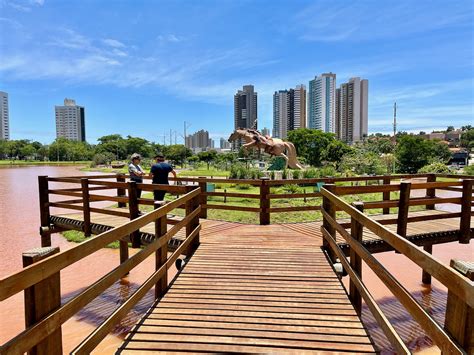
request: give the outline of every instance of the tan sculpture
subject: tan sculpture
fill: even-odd
[[[244,149],[256,148],[263,149],[267,153],[273,156],[282,156],[286,162],[286,166],[295,169],[303,169],[303,168],[297,159],[296,150],[294,146],[291,142],[286,142],[281,139],[276,138],[272,138],[269,136],[264,136],[258,131],[254,129],[244,128],[238,128],[229,137],[228,141],[231,142],[241,139],[245,140],[246,144],[243,144]]]

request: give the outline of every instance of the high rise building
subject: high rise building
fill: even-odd
[[[325,132],[335,132],[335,100],[336,78],[336,74],[332,73],[324,73],[309,82],[308,97],[308,121],[307,126],[308,128],[319,129]]]
[[[254,85],[243,85],[243,90],[239,90],[234,96],[234,129],[243,128],[257,128],[257,92],[254,91]],[[243,141],[234,141],[233,148],[235,149],[240,147]]]
[[[9,125],[9,112],[8,93],[0,91],[0,139],[3,140],[9,140],[10,136]]]
[[[204,130],[200,130],[186,137],[186,147],[187,147],[195,151],[201,151],[212,148],[213,147],[213,143],[211,139],[209,137],[209,132]]]
[[[261,134],[264,136],[268,136],[266,135],[270,136],[270,129],[266,127],[265,127],[261,130]]]
[[[227,139],[221,137],[220,140],[220,149],[229,149],[231,148],[231,144],[230,143]]]
[[[57,138],[61,137],[66,138],[70,140],[81,141],[86,142],[85,129],[85,118],[84,107],[76,105],[75,100],[65,98],[64,101],[64,106],[55,106],[56,128],[56,134]]]
[[[285,90],[281,90],[274,93],[273,100],[273,137],[285,139],[287,136],[288,131],[294,130],[300,128],[304,128],[306,124],[306,90],[304,85],[298,85],[295,89]]]
[[[336,132],[337,138],[349,144],[363,140],[368,135],[368,80],[355,77],[350,79],[347,83],[343,83],[337,91],[336,128]]]

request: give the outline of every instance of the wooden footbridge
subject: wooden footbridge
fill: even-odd
[[[272,188],[289,183],[284,180],[177,179],[185,185],[170,186],[128,183],[123,175],[106,175],[59,178],[39,177],[42,248],[23,254],[25,269],[0,280],[0,302],[24,290],[26,329],[0,347],[1,354],[32,352],[54,354],[62,353],[61,325],[148,257],[154,257],[156,266],[146,281],[82,342],[72,351],[76,354],[89,354],[152,287],[155,291],[155,302],[127,336],[117,353],[132,353],[149,351],[226,353],[231,352],[254,353],[370,353],[379,352],[360,318],[363,300],[397,354],[411,351],[381,310],[363,281],[362,261],[371,269],[443,353],[474,353],[474,291],[472,262],[454,261],[446,266],[431,256],[431,245],[456,241],[467,244],[474,234],[472,219],[473,181],[466,176],[416,175],[291,180],[292,185],[317,186],[318,191],[292,194],[280,193]],[[448,288],[445,325],[438,324],[383,265],[372,254],[391,250],[401,253],[419,267],[424,283],[430,283],[432,276]],[[120,241],[120,264],[66,303],[61,305],[59,271],[117,240]],[[240,210],[259,214],[260,226],[207,220],[209,209]],[[71,229],[80,230],[92,238],[64,252],[51,245],[50,234]],[[271,224],[271,214],[306,211],[320,211],[324,221],[292,224]],[[233,193],[207,191],[207,183],[259,185],[259,194]],[[259,208],[208,202],[210,196],[227,198],[238,197],[258,200]],[[150,191],[163,189],[177,198],[165,204],[138,197],[138,190]],[[272,200],[283,199],[322,199],[322,204],[294,207],[272,207]],[[167,280],[167,271],[179,258],[184,266],[173,280]],[[366,193],[380,193],[381,201],[361,202]],[[458,205],[454,212],[445,212],[434,209],[439,204]],[[345,289],[339,278],[344,272],[350,276],[349,289]],[[146,213],[140,213],[140,206],[154,206]],[[437,196],[442,191],[454,192],[450,197]],[[380,208],[383,214],[373,215],[366,213]],[[128,252],[130,246],[140,250],[131,256]],[[360,201],[349,204],[346,194]],[[104,207],[104,201],[118,204],[113,207]],[[68,200],[58,201],[56,196],[68,196]]]

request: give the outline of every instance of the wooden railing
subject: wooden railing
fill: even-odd
[[[266,178],[258,179],[232,179],[199,177],[195,178],[189,177],[172,179],[178,184],[184,184],[199,187],[201,192],[199,199],[201,206],[200,218],[207,218],[209,210],[222,210],[258,213],[260,225],[270,224],[272,214],[279,213],[317,211],[321,210],[320,201],[321,196],[320,188],[328,184],[336,184],[336,195],[359,195],[380,193],[380,201],[365,202],[365,209],[382,209],[384,214],[388,214],[391,208],[400,208],[399,200],[391,200],[391,192],[402,192],[401,188],[402,184],[395,182],[404,179],[426,179],[426,183],[411,183],[410,190],[426,190],[425,196],[410,199],[409,206],[424,205],[428,209],[434,209],[436,204],[447,203],[462,204],[467,197],[441,198],[436,196],[436,190],[446,190],[464,193],[460,179],[468,179],[469,176],[442,174],[407,174],[397,175],[346,177],[335,177],[308,179],[270,180]],[[42,235],[42,246],[50,246],[49,225],[50,207],[55,207],[83,211],[83,231],[90,236],[90,213],[99,213],[133,219],[137,218],[140,205],[154,205],[154,200],[136,197],[138,189],[147,192],[160,190],[179,196],[187,191],[186,186],[172,185],[138,184],[126,181],[128,176],[120,174],[111,175],[77,176],[63,178],[39,177]],[[208,191],[209,184],[230,185],[250,185],[258,188],[258,193],[216,191]],[[121,209],[108,209],[91,206],[92,203],[105,201],[115,202],[120,207],[129,207],[127,212]],[[278,191],[274,189],[286,185],[298,185],[303,192],[294,193]],[[232,204],[234,198],[253,199],[256,203],[250,206]],[[305,201],[301,206],[273,205],[283,199],[287,201],[300,200]],[[74,199],[50,203],[50,195],[63,195]],[[71,184],[72,188],[51,189],[53,183]],[[438,177],[454,179],[459,181],[436,182]],[[99,195],[98,191],[114,191],[114,195]],[[135,247],[139,245],[139,240],[136,235],[131,237]],[[211,199],[222,198],[224,203],[215,203]],[[444,219],[458,216],[446,214]],[[394,219],[382,223],[396,223]],[[172,224],[177,222],[171,219],[167,223]],[[425,218],[435,218],[435,216],[428,216]]]
[[[333,185],[323,187],[321,191],[323,198],[323,205],[322,212],[324,217],[323,224],[321,228],[327,250],[334,261],[337,257],[350,278],[349,296],[356,310],[360,314],[363,300],[397,353],[410,353],[408,348],[377,304],[362,280],[362,260],[366,263],[391,292],[396,299],[402,304],[413,318],[440,349],[444,353],[462,354],[473,351],[472,347],[472,328],[467,327],[462,331],[462,335],[456,334],[449,329],[460,328],[456,323],[469,324],[472,319],[474,304],[474,286],[473,282],[455,270],[443,264],[434,258],[426,251],[422,250],[398,233],[394,233],[375,220],[370,218],[362,212],[366,204],[360,202],[350,205],[334,193],[338,188]],[[405,256],[427,273],[434,277],[447,287],[452,300],[455,296],[458,309],[468,309],[468,311],[457,313],[456,317],[447,313],[444,330],[423,308],[400,283],[362,244],[362,236],[365,227],[390,245],[397,251]],[[461,216],[469,214],[469,220],[471,215],[472,195],[472,180],[466,180],[461,184],[455,184],[463,187],[463,192],[469,191],[469,197],[463,205]],[[398,207],[406,214],[409,198],[409,185],[400,185],[402,193]],[[336,240],[336,233],[340,234],[350,247],[350,258],[348,261]],[[351,217],[350,225],[343,225],[337,222],[336,215],[337,210],[343,211]],[[440,183],[428,183],[418,188],[437,188],[444,185]],[[339,194],[351,192],[350,188],[339,187]],[[382,188],[388,191],[393,191],[391,186]],[[464,335],[469,331],[468,338]]]
[[[0,302],[20,292],[25,291],[25,311],[28,324],[25,330],[0,347],[0,354],[19,354],[32,350],[44,354],[61,353],[61,325],[148,257],[155,253],[156,268],[149,278],[73,351],[78,354],[89,354],[110,331],[145,294],[154,286],[156,300],[163,296],[168,287],[167,270],[181,254],[191,255],[199,245],[199,235],[201,227],[199,223],[199,189],[194,188],[181,197],[144,215],[101,234],[63,252],[58,252],[57,248],[45,248],[23,255],[27,265],[23,270],[0,280]],[[114,241],[120,240],[150,223],[154,223],[156,239],[70,300],[61,306],[60,299],[60,285],[59,272],[70,265],[96,252]],[[170,257],[167,252],[167,243],[182,228],[186,228],[186,239]],[[185,217],[167,231],[167,213],[184,204],[186,211]]]

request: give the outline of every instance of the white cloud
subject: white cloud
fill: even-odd
[[[108,38],[109,39],[103,39],[102,42],[107,45],[111,47],[118,48],[124,48],[125,46],[126,45],[117,40]]]
[[[157,38],[160,42],[171,42],[175,43],[180,42],[184,40],[184,37],[178,36],[174,34],[165,34],[163,35],[158,35]]]

